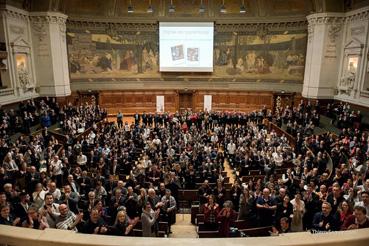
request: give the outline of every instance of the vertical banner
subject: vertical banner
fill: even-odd
[[[204,111],[206,111],[210,112],[212,109],[212,95],[204,95]]]
[[[164,113],[164,96],[156,96],[156,111],[159,113]]]

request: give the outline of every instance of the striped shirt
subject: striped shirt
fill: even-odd
[[[71,229],[70,227],[73,225],[76,219],[76,215],[73,212],[69,211],[67,215],[68,216],[63,217],[59,216],[57,219],[56,227],[57,229],[70,230],[75,230],[73,231],[78,232],[78,229],[75,227]]]

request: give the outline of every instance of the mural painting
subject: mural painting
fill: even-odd
[[[106,79],[116,80],[133,78],[149,80],[168,77],[173,78],[196,78],[222,79],[235,79],[241,81],[290,81],[302,84],[303,79],[307,41],[306,30],[282,31],[269,31],[261,30],[254,32],[237,33],[233,32],[217,32],[214,39],[214,72],[202,74],[175,73],[163,74],[159,73],[158,37],[156,32],[126,32],[118,34],[112,31],[106,31],[102,32],[86,30],[82,31],[70,30],[67,34],[68,51],[71,80]]]
[[[302,31],[298,33],[287,34],[289,32],[279,33],[278,32],[266,35],[260,34],[241,34],[233,33],[232,35],[220,34],[215,37],[214,57],[215,75],[223,77],[227,77],[231,76],[249,79],[284,80],[303,81],[306,47],[306,34]]]
[[[124,77],[159,77],[158,68],[158,48],[155,33],[126,33],[119,35],[115,35],[103,33],[91,33],[87,30],[84,32],[67,32],[68,53],[70,73],[71,79],[105,78],[118,79]]]

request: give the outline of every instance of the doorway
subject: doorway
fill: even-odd
[[[179,92],[179,111],[182,112],[186,110],[193,110],[193,92]]]

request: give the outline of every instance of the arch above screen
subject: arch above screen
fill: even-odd
[[[159,22],[159,50],[160,72],[213,72],[213,51],[214,29],[214,22]]]

